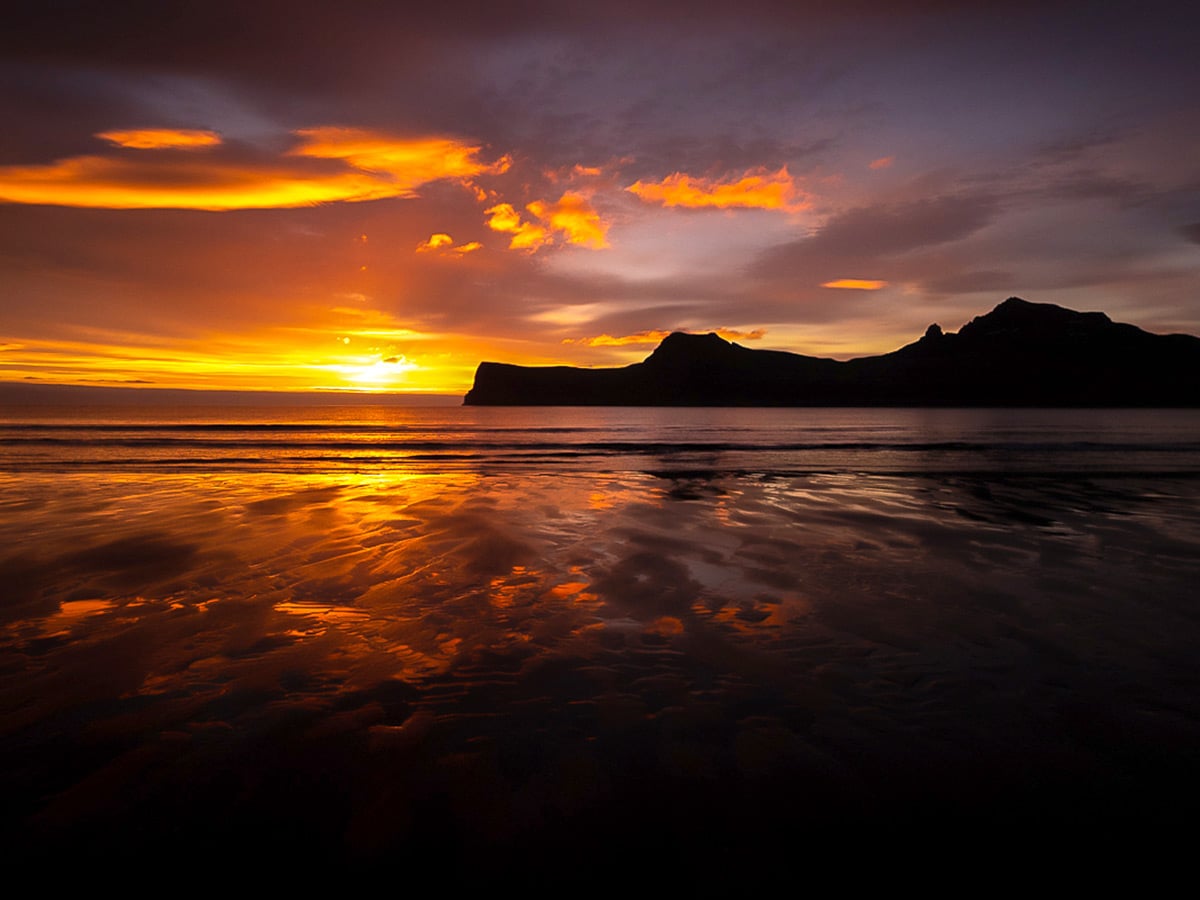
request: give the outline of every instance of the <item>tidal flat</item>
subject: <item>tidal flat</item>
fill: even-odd
[[[461,875],[509,867],[582,864],[617,851],[683,864],[747,853],[775,857],[820,840],[913,841],[916,835],[1047,834],[1065,828],[1115,835],[1152,830],[1159,810],[1194,806],[1200,730],[1200,480],[1193,477],[603,471],[433,472],[395,468],[375,473],[0,473],[0,756],[6,844],[25,857],[261,852],[316,847],[323,862],[440,861]]]

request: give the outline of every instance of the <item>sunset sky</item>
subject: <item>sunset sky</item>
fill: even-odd
[[[465,392],[481,359],[531,364],[619,365],[643,359],[670,330],[714,331],[745,345],[842,358],[888,351],[916,339],[932,321],[951,331],[1011,295],[1109,314],[1153,331],[1200,333],[1200,24],[1181,4],[883,2],[461,3],[452,4],[240,2],[43,2],[5,16],[0,52],[0,381],[236,389]]]

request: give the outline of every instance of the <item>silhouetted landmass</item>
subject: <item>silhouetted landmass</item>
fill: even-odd
[[[482,361],[464,403],[468,405],[784,406],[869,406],[1200,407],[1200,338],[1182,334],[1156,335],[1129,324],[1114,323],[1102,312],[1079,312],[1011,297],[985,315],[974,318],[957,333],[946,333],[932,324],[921,339],[888,354],[843,361],[778,351],[748,349],[712,334],[672,333],[642,362],[619,368],[529,367]]]

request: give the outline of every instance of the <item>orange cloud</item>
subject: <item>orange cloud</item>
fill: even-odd
[[[484,214],[490,217],[487,222],[488,227],[495,231],[512,235],[509,245],[510,249],[528,250],[533,251],[552,240],[545,228],[533,222],[523,221],[512,205],[508,203],[501,203],[486,210]]]
[[[592,181],[604,175],[604,168],[600,166],[586,166],[582,164],[575,164],[569,167],[545,169],[542,174],[550,182],[556,184],[567,182],[576,182],[582,180]]]
[[[565,192],[557,202],[534,201],[526,205],[526,209],[544,224],[524,219],[510,203],[500,203],[485,210],[488,227],[495,231],[511,234],[510,249],[535,251],[542,246],[553,243],[555,233],[561,234],[566,243],[600,249],[608,247],[607,236],[609,224],[603,221],[584,196],[574,192]]]
[[[450,138],[434,137],[402,139],[369,130],[327,126],[300,130],[294,133],[306,139],[303,144],[291,151],[292,155],[315,158],[344,160],[356,169],[382,174],[409,189],[431,181],[452,178],[467,179],[480,174],[497,174],[508,169],[510,160],[505,156],[492,165],[481,163],[477,157],[481,149]]]
[[[95,136],[120,147],[135,149],[200,149],[222,144],[222,140],[216,132],[205,130],[177,129],[138,129],[134,130],[116,130],[99,133]]]
[[[454,253],[462,255],[481,249],[482,245],[478,242],[470,242],[453,247],[454,242],[452,237],[448,234],[442,233],[436,233],[431,235],[429,239],[418,244],[415,252],[424,253],[438,251],[445,253]]]
[[[822,287],[829,288],[842,289],[863,290],[872,291],[882,289],[888,285],[888,281],[878,280],[850,279],[839,279],[823,283]]]
[[[429,239],[418,244],[415,252],[428,252],[452,245],[454,240],[450,235],[443,233],[436,233],[431,235]]]
[[[508,165],[505,159],[489,166],[478,159],[480,148],[451,138],[399,138],[359,129],[319,128],[297,132],[306,140],[286,156],[342,160],[345,167],[332,171],[314,171],[310,166],[290,163],[286,157],[271,163],[242,163],[198,153],[180,157],[147,156],[81,156],[44,165],[0,166],[0,201],[29,204],[121,209],[171,208],[219,211],[240,209],[296,207],[331,202],[350,202],[414,196],[417,188],[429,182],[447,179],[464,181],[475,175],[495,172]],[[133,141],[119,146],[140,149],[167,146],[148,137],[130,138],[127,133],[108,132]]]
[[[549,225],[552,230],[562,232],[568,243],[598,249],[608,248],[607,235],[609,224],[602,221],[599,215],[583,195],[573,192],[565,192],[556,204],[550,205],[540,201],[535,201],[527,205],[527,209],[537,217]]]
[[[598,336],[573,339],[563,339],[562,343],[580,344],[586,346],[622,346],[632,344],[641,344],[658,343],[670,334],[668,330],[648,330],[631,334],[619,336],[613,336],[606,333]]]
[[[561,343],[573,343],[588,346],[623,346],[633,344],[658,344],[672,332],[663,330],[647,330],[620,336],[605,334],[594,337],[574,339],[564,339]],[[727,340],[760,340],[766,333],[766,329],[757,329],[747,332],[723,328],[712,330],[719,336]],[[707,332],[692,332],[696,333],[709,333]]]
[[[791,212],[801,210],[809,204],[807,198],[803,197],[785,166],[773,173],[763,169],[749,170],[739,179],[732,181],[721,181],[691,176],[677,172],[656,183],[639,181],[625,189],[645,201],[669,207],[704,208],[743,208],[774,209]]]
[[[878,170],[888,168],[894,163],[894,156],[887,156],[873,161],[869,164],[869,168],[873,170]]]
[[[741,340],[758,340],[765,336],[767,329],[754,329],[748,332],[744,332],[730,329],[720,328],[715,330],[719,337],[732,341]]]

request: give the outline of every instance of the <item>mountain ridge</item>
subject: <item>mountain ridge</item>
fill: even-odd
[[[671,333],[644,361],[619,368],[589,369],[566,366],[528,367],[482,361],[464,405],[783,406],[891,406],[1200,407],[1200,338],[1183,334],[1156,335],[1126,323],[1114,323],[1104,312],[1081,312],[1011,296],[989,312],[973,318],[957,332],[947,333],[933,323],[920,339],[885,354],[842,361],[775,350],[753,350],[709,334]]]

